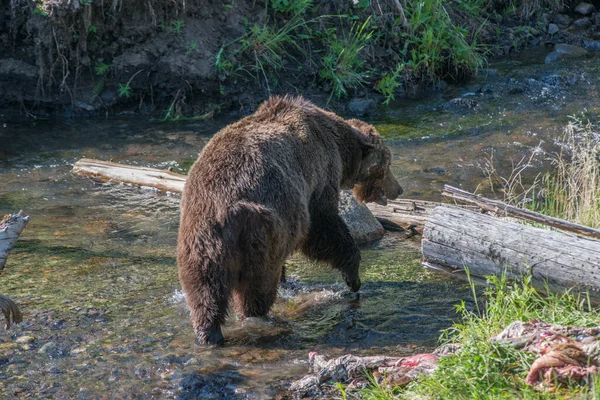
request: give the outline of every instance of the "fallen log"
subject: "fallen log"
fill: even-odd
[[[25,215],[21,211],[17,214],[10,214],[4,217],[0,222],[0,273],[3,270],[10,251],[14,246],[18,238],[30,219],[30,217]],[[6,330],[11,326],[11,322],[17,324],[22,321],[22,315],[16,303],[8,297],[0,294],[0,310],[4,316],[6,323]]]
[[[509,205],[501,201],[493,200],[453,187],[449,185],[445,185],[442,195],[454,199],[455,201],[477,206],[482,209],[493,213],[497,216],[504,217],[512,217],[539,223],[563,230],[569,231],[588,236],[600,239],[600,230],[552,217],[528,210]]]
[[[578,293],[589,293],[590,299],[595,302],[600,302],[600,241],[593,239],[552,230],[538,228],[451,206],[441,206],[436,208],[430,216],[425,227],[422,240],[423,262],[426,267],[431,266],[455,273],[463,272],[467,266],[472,276],[481,277],[506,273],[510,279],[520,279],[526,275],[531,275],[533,285],[537,290],[559,292],[570,289]]]
[[[75,163],[72,172],[77,175],[84,176],[96,180],[104,182],[120,182],[156,188],[160,190],[178,193],[182,193],[186,179],[186,176],[169,171],[137,166],[120,164],[111,162],[84,158]]]
[[[30,220],[30,216],[25,216],[21,210],[18,214],[10,214],[5,216],[0,222],[0,273],[3,270],[9,253],[15,244],[22,231]]]

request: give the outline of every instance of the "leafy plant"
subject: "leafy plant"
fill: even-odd
[[[334,95],[339,98],[348,94],[348,91],[362,85],[364,78],[364,73],[363,69],[364,63],[360,55],[361,50],[366,46],[372,36],[373,32],[366,29],[369,24],[369,18],[363,24],[353,24],[348,35],[339,38],[335,35],[329,36],[326,45],[328,49],[326,53],[321,59],[322,67],[319,71],[319,76],[331,85],[331,94],[330,99]]]
[[[104,76],[105,75],[109,72],[110,68],[110,65],[105,63],[96,63],[96,65],[94,69],[96,75],[100,76]]]
[[[404,55],[408,58],[406,65],[411,69],[413,74],[422,79],[433,80],[448,78],[457,79],[482,67],[485,61],[482,48],[478,45],[476,40],[478,33],[482,28],[482,24],[471,40],[467,40],[467,30],[454,24],[447,13],[442,0],[425,0],[410,3],[406,10],[408,25],[408,30],[402,34],[405,41]]]
[[[89,26],[88,31],[90,33],[97,33],[97,29],[96,25],[93,25],[93,24]]]
[[[186,50],[188,53],[196,51],[198,48],[198,42],[194,41],[193,41],[186,44]]]
[[[180,20],[176,20],[171,22],[171,32],[172,32],[178,35],[182,34],[184,29],[185,25],[184,21]]]
[[[396,89],[402,84],[398,81],[405,67],[403,63],[397,65],[396,69],[390,73],[385,74],[375,87],[377,91],[386,97],[383,104],[388,105],[391,101],[395,100],[395,95]]]
[[[139,70],[129,78],[129,79],[125,84],[121,83],[119,83],[118,92],[119,97],[124,97],[129,98],[131,94],[131,87],[130,85],[132,81],[135,77],[136,76],[144,70]]]

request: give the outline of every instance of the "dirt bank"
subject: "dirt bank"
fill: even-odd
[[[433,45],[423,42],[428,35],[416,22],[420,11],[403,1],[280,1],[233,0],[224,2],[209,0],[35,0],[0,0],[0,82],[0,106],[8,113],[37,116],[60,115],[67,117],[132,112],[173,119],[184,116],[209,117],[217,112],[250,110],[270,93],[301,93],[321,104],[332,102],[359,115],[387,98],[442,88],[444,80],[466,80],[488,55],[509,54],[526,46],[568,42],[583,43],[583,37],[591,37],[600,25],[600,13],[578,14],[572,9],[558,22],[555,15],[516,8],[512,14],[493,2],[485,9],[474,11],[464,6],[467,2],[443,2],[433,21],[454,30],[449,45],[459,36],[464,50],[473,50],[473,60],[462,60],[453,55],[461,49],[442,50],[410,64],[415,52],[429,51]],[[442,66],[430,65],[427,57],[442,55]],[[588,22],[575,23],[584,17]]]

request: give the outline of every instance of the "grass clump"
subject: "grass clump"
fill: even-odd
[[[563,138],[560,144],[561,148],[560,152],[552,157],[553,170],[542,177],[540,187],[530,207],[536,211],[591,227],[600,228],[600,134],[597,127],[589,123],[585,124],[577,119],[573,119],[565,129]]]
[[[554,393],[539,391],[525,384],[525,377],[536,355],[520,351],[506,344],[492,343],[487,341],[515,320],[527,321],[537,319],[558,325],[589,326],[600,326],[600,314],[590,306],[588,301],[570,293],[542,295],[531,286],[529,278],[520,283],[508,281],[506,277],[491,277],[487,280],[490,285],[483,291],[482,309],[478,305],[478,296],[473,283],[474,306],[469,306],[464,302],[456,306],[462,320],[442,334],[442,343],[460,343],[463,347],[457,354],[444,357],[440,360],[438,368],[432,375],[423,377],[403,389],[388,389],[375,385],[362,393],[366,399],[518,399],[595,398],[600,392],[600,379],[590,387],[573,386]]]
[[[334,95],[338,98],[347,95],[350,89],[354,89],[362,85],[365,78],[364,63],[363,59],[360,57],[360,53],[372,38],[373,32],[368,29],[370,19],[369,18],[362,24],[353,24],[348,34],[340,37],[334,34],[329,36],[326,44],[327,50],[326,54],[322,58],[322,67],[319,72],[319,76],[331,85],[331,94],[330,99]]]

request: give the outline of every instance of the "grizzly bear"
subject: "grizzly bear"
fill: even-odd
[[[266,315],[274,303],[285,259],[298,249],[311,259],[327,262],[340,271],[351,291],[358,291],[361,285],[358,272],[360,253],[338,211],[340,189],[353,189],[358,201],[385,203],[401,194],[402,189],[389,169],[391,154],[372,126],[357,120],[345,120],[316,106],[302,97],[270,97],[255,113],[222,129],[209,141],[190,170],[182,198],[177,260],[180,280],[191,312],[191,320],[200,344],[224,344],[221,326],[226,318],[231,296],[241,318]]]

